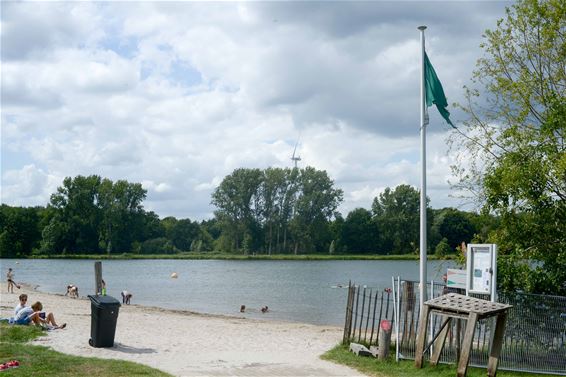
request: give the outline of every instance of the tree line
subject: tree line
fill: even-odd
[[[154,212],[145,210],[143,205],[147,192],[140,184],[119,180],[115,182],[97,175],[68,177],[51,197],[47,207],[14,207],[3,204],[0,208],[0,249],[2,257],[24,257],[32,255],[105,254],[111,255],[125,253],[148,254],[172,254],[182,252],[217,252],[244,254],[293,254],[316,253],[341,254],[405,254],[417,252],[419,224],[419,191],[409,185],[401,185],[393,189],[387,188],[380,196],[375,198],[371,209],[356,208],[344,217],[336,210],[343,199],[343,191],[336,188],[326,172],[308,167],[304,169],[237,169],[225,178],[213,192],[211,202],[216,208],[213,219],[198,222],[169,216],[162,219]],[[429,252],[443,255],[455,252],[456,246],[486,233],[485,219],[476,214],[449,208],[438,210],[430,209]]]

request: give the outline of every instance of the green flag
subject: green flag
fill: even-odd
[[[450,114],[446,108],[448,105],[440,80],[439,80],[433,67],[428,58],[427,54],[425,52],[425,76],[426,98],[426,102],[427,108],[435,104],[438,110],[442,116],[452,127],[456,128],[453,124],[449,118]]]

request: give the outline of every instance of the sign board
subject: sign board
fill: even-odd
[[[447,276],[446,284],[447,288],[466,289],[467,285],[467,271],[459,269],[447,269],[447,273],[446,278]]]
[[[495,299],[496,275],[496,270],[497,266],[496,262],[497,252],[495,244],[469,244],[467,247],[467,289],[468,293],[485,294],[489,294],[493,300]]]

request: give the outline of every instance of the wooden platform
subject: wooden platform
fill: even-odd
[[[424,303],[424,308],[419,325],[415,363],[417,368],[422,368],[429,317],[431,313],[441,314],[445,318],[438,334],[433,337],[434,349],[430,362],[433,366],[437,364],[453,318],[462,318],[467,320],[466,328],[462,346],[462,351],[458,364],[457,377],[464,377],[466,373],[476,324],[478,320],[495,316],[496,324],[488,362],[488,376],[492,377],[496,375],[498,360],[502,345],[507,311],[512,306],[453,293],[450,293],[428,301]]]

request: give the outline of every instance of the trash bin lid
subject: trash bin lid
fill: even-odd
[[[88,296],[92,303],[93,304],[97,307],[120,306],[120,302],[115,298],[114,297],[105,295],[106,296],[100,295],[88,295]]]

